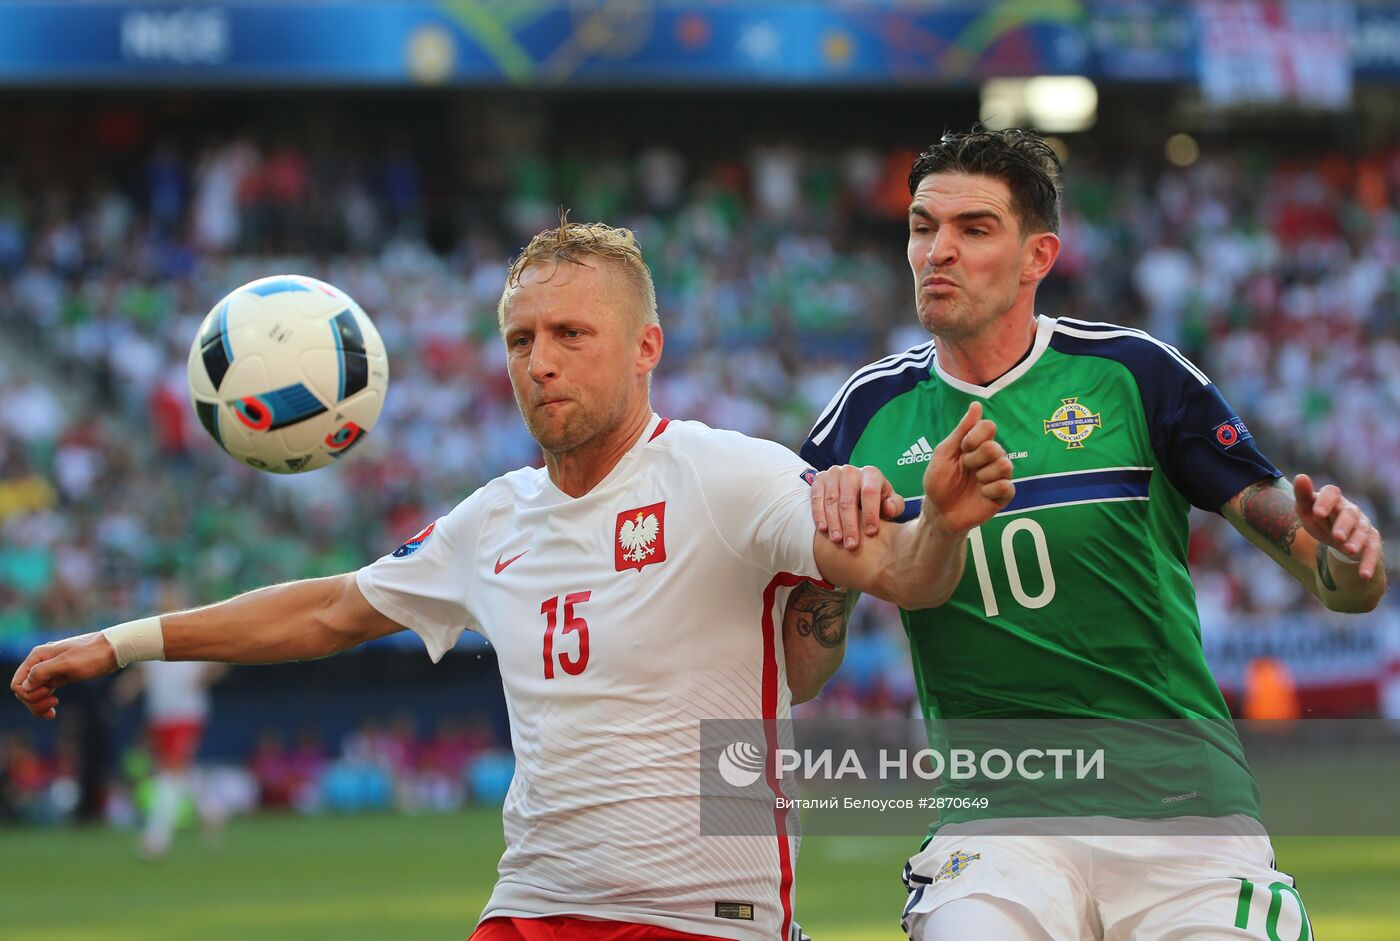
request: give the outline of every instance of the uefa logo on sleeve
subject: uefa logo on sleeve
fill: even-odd
[[[1247,439],[1252,437],[1244,422],[1237,416],[1232,417],[1214,428],[1213,433],[1216,441],[1223,449],[1228,449],[1236,444],[1241,440]]]

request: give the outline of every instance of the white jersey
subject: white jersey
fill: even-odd
[[[788,588],[802,577],[818,578],[805,463],[785,447],[693,422],[668,422],[654,416],[638,442],[591,492],[574,499],[555,487],[543,469],[521,469],[491,481],[394,553],[360,570],[357,584],[375,609],[419,634],[435,661],[468,629],[481,632],[496,649],[509,713],[517,769],[502,810],[506,847],[497,884],[483,916],[588,915],[746,941],[786,939],[792,916],[796,838],[786,833],[785,815],[770,813],[765,836],[702,836],[700,825],[700,722],[707,719],[785,719],[791,708],[783,658],[781,605]]]

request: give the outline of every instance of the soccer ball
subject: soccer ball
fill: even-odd
[[[201,424],[227,453],[255,468],[276,473],[297,473],[324,467],[339,460],[364,438],[379,416],[387,390],[388,364],[383,343],[371,320],[349,296],[327,283],[297,274],[258,279],[231,292],[210,310],[195,339],[188,358],[188,378],[195,411]]]

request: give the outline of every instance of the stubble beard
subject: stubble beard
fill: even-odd
[[[620,422],[622,409],[621,405],[610,415],[597,409],[589,410],[576,401],[571,402],[572,413],[563,420],[549,420],[534,409],[521,408],[529,432],[544,452],[554,456],[564,455],[587,445],[606,433]]]
[[[951,298],[937,299],[924,296],[920,288],[916,288],[916,311],[922,326],[936,338],[952,343],[962,343],[977,337],[1001,318],[1014,305],[1015,295],[990,300],[985,296],[975,298],[961,291]]]
[[[920,289],[916,287],[916,310],[922,326],[931,334],[938,338],[950,341],[958,341],[975,332],[977,313],[971,309],[964,298],[938,300],[931,297],[924,298]]]

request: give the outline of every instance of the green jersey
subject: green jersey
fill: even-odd
[[[1038,735],[1106,743],[1109,768],[1102,784],[981,778],[944,787],[992,798],[986,809],[943,816],[944,821],[990,816],[1105,815],[1128,817],[1258,815],[1257,791],[1220,691],[1206,665],[1187,558],[1189,506],[1217,511],[1246,485],[1278,474],[1214,385],[1178,351],[1141,331],[1105,324],[1041,317],[1030,353],[1009,372],[984,388],[941,373],[931,342],[857,371],[828,406],[802,448],[803,457],[820,469],[837,464],[876,465],[907,500],[906,517],[917,514],[931,448],[955,426],[973,400],[981,402],[1013,464],[1016,495],[1010,505],[969,535],[965,572],[951,600],[938,609],[903,613],[922,707],[934,745],[996,745],[998,737],[1018,738],[1028,748]]]

